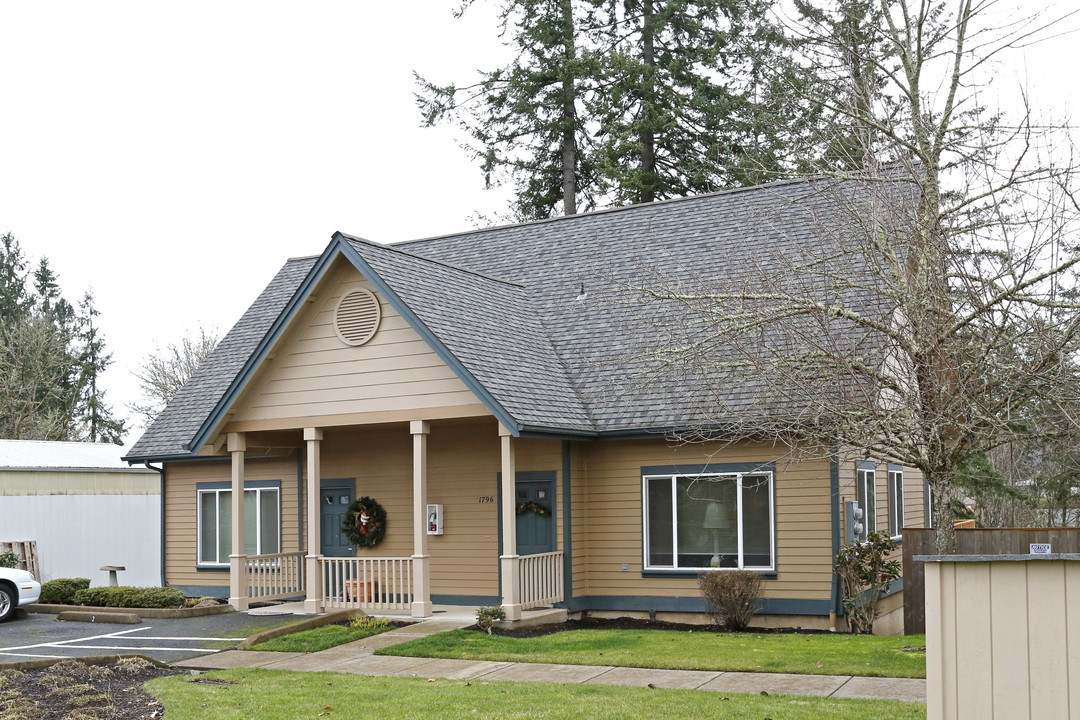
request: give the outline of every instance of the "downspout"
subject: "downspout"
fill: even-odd
[[[147,461],[142,464],[149,470],[154,470],[159,473],[160,491],[160,532],[159,543],[160,577],[161,587],[166,587],[165,543],[165,530],[166,486],[164,464],[160,467],[154,467]]]

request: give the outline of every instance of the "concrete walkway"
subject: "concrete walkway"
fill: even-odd
[[[289,653],[250,651],[228,651],[176,663],[177,667],[206,670],[248,667],[300,671],[325,671],[374,676],[415,677],[466,680],[542,682],[577,684],[601,684],[757,694],[761,693],[846,698],[886,699],[926,703],[926,681],[918,679],[677,670],[420,658],[373,655],[373,651],[417,638],[474,624],[473,618],[440,618],[425,621],[315,653]]]

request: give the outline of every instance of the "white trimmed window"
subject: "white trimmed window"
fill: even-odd
[[[227,566],[232,549],[232,492],[228,483],[206,483],[197,485],[198,529],[198,566]],[[244,555],[274,554],[280,552],[280,483],[267,483],[252,488],[252,483],[246,483],[244,493]]]
[[[691,475],[675,474],[649,474],[643,476],[644,569],[649,570],[699,570],[703,568],[737,568],[775,570],[774,500],[773,473],[760,471],[749,473],[726,473]]]
[[[889,508],[889,526],[890,536],[894,539],[901,538],[904,525],[904,479],[902,470],[889,469],[888,474]]]
[[[856,475],[857,497],[858,503],[863,512],[864,537],[877,530],[876,485],[876,470],[869,468],[859,468]]]

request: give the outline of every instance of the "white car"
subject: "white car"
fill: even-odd
[[[0,567],[0,622],[8,620],[14,613],[17,607],[37,602],[40,596],[41,586],[34,578],[32,574],[24,570]]]

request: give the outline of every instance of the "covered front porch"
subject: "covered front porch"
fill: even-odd
[[[566,576],[564,548],[519,555],[520,476],[517,459],[519,441],[502,424],[497,426],[498,455],[472,464],[492,465],[486,475],[498,474],[498,492],[473,498],[472,502],[487,503],[474,508],[465,506],[459,497],[452,513],[487,513],[498,536],[487,545],[477,546],[477,541],[449,543],[429,528],[429,439],[432,432],[432,421],[418,420],[396,426],[394,433],[408,432],[411,460],[411,488],[397,482],[395,513],[409,512],[411,523],[395,522],[395,543],[386,543],[382,551],[349,548],[337,555],[328,554],[324,536],[338,532],[321,508],[328,483],[340,483],[341,428],[335,429],[336,446],[328,457],[324,428],[303,427],[301,497],[300,550],[254,555],[229,553],[229,603],[241,611],[253,602],[303,597],[305,613],[318,613],[339,609],[360,609],[372,614],[407,614],[416,618],[431,617],[435,611],[432,589],[432,573],[452,549],[454,565],[461,567],[497,562],[498,600],[510,621],[520,620],[524,611],[564,602]],[[232,497],[245,497],[245,467],[250,441],[260,443],[255,433],[229,432],[225,441],[230,458]],[[231,503],[231,548],[244,550],[245,531],[244,503]],[[454,478],[444,479],[445,453],[435,479],[443,481],[436,500],[446,500]],[[330,477],[324,477],[324,460],[329,457],[337,464]],[[467,577],[454,592],[468,599],[470,587]],[[441,559],[433,558],[430,542],[442,542]],[[356,494],[365,494],[362,474],[356,471]],[[411,524],[411,544],[402,535],[402,528]],[[493,423],[482,426],[494,443]],[[445,596],[446,572],[440,575],[444,588],[436,600]],[[403,479],[409,469],[398,467],[397,475]],[[556,499],[552,492],[550,513],[555,511]],[[467,458],[470,449],[466,447],[457,451]],[[362,466],[364,458],[358,455],[356,462]],[[412,554],[399,552],[408,547]],[[491,584],[496,582],[492,567]],[[404,457],[393,460],[400,465]]]

